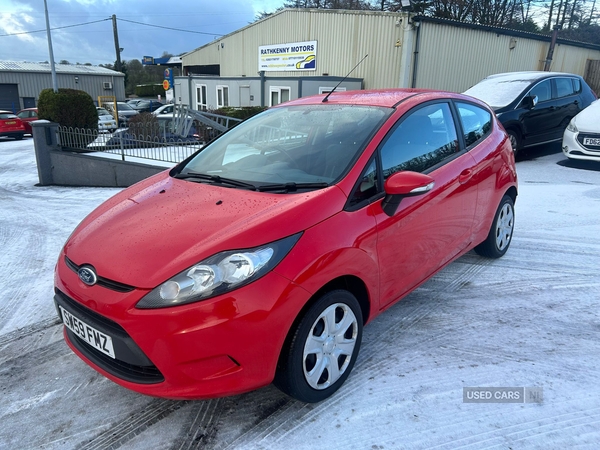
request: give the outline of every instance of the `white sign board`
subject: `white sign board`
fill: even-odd
[[[295,71],[316,70],[317,45],[317,41],[302,42],[272,45],[262,46],[259,47],[259,71]]]

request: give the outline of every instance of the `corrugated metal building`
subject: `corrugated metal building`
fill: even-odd
[[[49,64],[0,61],[0,109],[18,111],[24,108],[36,107],[39,93],[44,89],[53,87]],[[57,82],[59,88],[70,88],[85,91],[96,101],[99,96],[114,96],[119,100],[125,100],[124,74],[101,67],[80,65],[66,65],[56,64]]]
[[[274,77],[280,86],[285,86],[287,77],[292,98],[315,94],[315,90],[299,90],[292,87],[296,79],[320,78],[320,83],[345,76],[366,53],[370,56],[351,74],[355,78],[363,81],[363,89],[404,88],[414,87],[462,92],[490,74],[512,71],[542,70],[550,43],[550,37],[507,29],[462,23],[448,20],[415,16],[404,13],[311,9],[285,9],[192,51],[182,57],[184,71],[192,79],[178,78],[175,83],[177,101],[195,105],[195,90],[203,78],[222,81],[221,85],[229,85],[231,80],[260,80],[261,56],[259,49],[270,46],[315,42],[315,67],[310,70],[267,70],[263,72],[265,85]],[[584,76],[587,60],[600,60],[600,45],[596,45],[558,39],[551,70],[569,72]],[[270,102],[270,88],[257,89],[261,82],[254,89],[249,81],[252,96],[268,106]],[[218,95],[217,87],[204,83],[210,94]],[[231,95],[230,106],[241,106]]]

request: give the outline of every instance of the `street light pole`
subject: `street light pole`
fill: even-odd
[[[47,3],[48,1],[44,0],[45,12],[46,27],[47,31],[47,36],[49,51],[49,55],[51,71],[52,79],[53,90],[56,94],[58,91],[58,89],[56,73],[54,59],[51,36]]]

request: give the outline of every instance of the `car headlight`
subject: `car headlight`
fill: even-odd
[[[577,133],[578,131],[577,127],[575,125],[573,120],[571,120],[568,125],[566,129],[572,132]]]
[[[162,308],[186,304],[206,299],[226,293],[246,285],[262,277],[274,268],[289,252],[299,239],[302,233],[298,233],[286,238],[250,249],[220,252],[183,271],[155,288],[145,296],[137,303],[136,308],[147,309]]]

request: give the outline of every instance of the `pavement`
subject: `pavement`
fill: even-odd
[[[513,242],[507,254],[499,260],[483,259],[472,252],[455,261],[415,291],[389,309],[365,328],[360,356],[346,384],[330,399],[310,406],[291,399],[271,386],[239,396],[203,401],[174,401],[147,397],[122,388],[95,372],[71,352],[64,342],[53,302],[53,268],[62,245],[80,220],[119,189],[93,188],[36,187],[37,175],[32,140],[14,141],[0,138],[0,284],[3,294],[0,310],[0,449],[280,449],[378,449],[537,448],[598,448],[600,441],[600,362],[599,355],[600,327],[600,164],[567,162],[558,144],[531,149],[519,155],[517,166],[520,185]],[[542,387],[542,403],[463,403],[463,387],[495,387]]]

